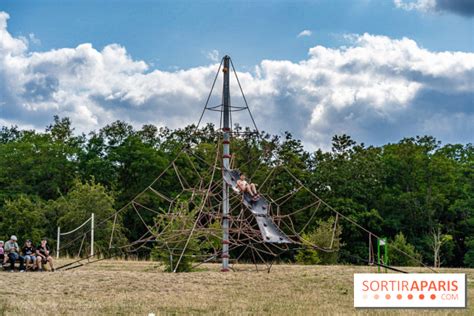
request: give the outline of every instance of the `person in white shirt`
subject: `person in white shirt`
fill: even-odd
[[[10,271],[13,272],[14,270],[15,262],[18,260],[20,263],[20,272],[24,272],[24,261],[23,257],[19,255],[20,250],[17,241],[17,237],[13,234],[10,239],[10,240],[5,243],[4,251],[8,254],[8,258],[10,263]]]
[[[254,183],[250,183],[246,181],[246,176],[243,174],[241,174],[239,180],[237,180],[237,187],[241,193],[243,193],[248,192],[254,200],[258,199],[259,197],[259,195],[257,191],[256,186]]]

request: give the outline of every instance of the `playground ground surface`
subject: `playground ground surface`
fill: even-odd
[[[467,273],[468,285],[468,310],[354,310],[353,305],[353,290],[352,285],[354,273],[375,272],[377,268],[365,266],[318,266],[274,265],[270,274],[264,271],[256,272],[253,265],[237,265],[238,272],[221,273],[217,264],[203,265],[198,272],[174,274],[162,272],[155,262],[107,260],[68,271],[36,273],[18,273],[0,272],[0,315],[115,315],[182,314],[222,314],[245,315],[265,314],[272,315],[344,315],[348,314],[377,315],[473,315],[474,287],[474,269],[440,269],[444,272],[460,272]],[[427,271],[417,268],[412,268],[408,271],[419,272]],[[58,264],[63,264],[68,261],[62,260]]]

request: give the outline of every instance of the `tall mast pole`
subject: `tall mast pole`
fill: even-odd
[[[223,167],[229,170],[230,160],[230,97],[229,76],[230,70],[229,66],[230,62],[230,56],[224,56],[223,79],[223,145]],[[223,218],[222,225],[223,231],[222,254],[222,267],[221,271],[225,272],[229,271],[229,185],[223,180],[223,202],[222,206]]]

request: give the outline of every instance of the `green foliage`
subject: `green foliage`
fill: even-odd
[[[109,248],[109,241],[113,227],[115,209],[114,208],[114,199],[112,195],[108,193],[103,185],[97,183],[93,180],[83,183],[77,179],[68,194],[56,200],[49,203],[48,209],[51,222],[56,221],[61,228],[62,232],[70,231],[77,227],[90,218],[93,212],[95,215],[95,223],[101,225],[95,231],[95,251],[100,253]],[[115,226],[114,235],[114,243],[119,245],[125,243],[123,227],[119,218]],[[66,250],[71,254],[78,254],[78,244],[74,243]],[[89,236],[90,224],[76,233],[80,236],[85,233]],[[85,238],[83,248],[89,248],[89,238]],[[66,238],[73,238],[77,235],[73,235]]]
[[[444,266],[448,262],[452,261],[454,255],[455,249],[455,244],[453,236],[449,234],[445,234],[443,237],[440,255],[442,259],[440,264]]]
[[[311,248],[306,248],[308,249],[299,250],[296,255],[295,258],[296,262],[300,264],[309,265],[313,265],[320,264],[321,261],[319,257],[318,253],[315,249]],[[306,236],[304,233],[303,238],[307,238],[310,236]],[[311,247],[308,244],[307,247]]]
[[[318,226],[314,231],[302,235],[303,240],[307,248],[299,251],[296,256],[296,262],[303,264],[336,264],[338,259],[338,253],[341,246],[341,240],[342,228],[333,216],[326,221],[319,221]],[[314,249],[310,245],[314,245],[326,250]]]
[[[181,201],[173,210],[173,216],[164,215],[158,215],[155,219],[156,223],[161,224],[156,226],[160,228],[166,227],[163,231],[155,230],[154,235],[163,242],[157,243],[151,253],[152,259],[159,261],[165,265],[165,272],[191,272],[193,264],[195,261],[195,255],[200,253],[201,249],[199,234],[193,231],[194,221],[195,223],[197,208],[190,209],[190,205],[185,201]]]
[[[396,266],[419,266],[419,262],[421,259],[421,254],[417,253],[414,246],[408,243],[403,233],[400,233],[395,236],[394,240],[390,243],[388,248],[389,254],[389,264]],[[410,257],[406,256],[407,253]]]
[[[24,241],[27,239],[31,239],[34,243],[38,243],[45,234],[45,228],[47,224],[45,214],[44,203],[39,200],[35,200],[25,195],[21,195],[14,199],[5,201],[4,209],[0,213],[0,224],[1,240],[7,240],[12,235],[16,235],[19,239],[19,243],[22,247]]]
[[[467,250],[463,261],[466,266],[466,267],[473,268],[474,268],[474,238],[469,238],[466,243],[466,246]]]
[[[331,151],[308,152],[300,141],[288,133],[277,135],[261,133],[261,139],[249,134],[233,137],[231,144],[234,166],[251,177],[253,182],[261,184],[270,172],[275,178],[263,193],[273,197],[278,197],[298,188],[300,184],[284,170],[289,170],[319,196],[341,213],[373,232],[397,240],[395,236],[401,232],[414,247],[413,252],[421,255],[429,265],[433,263],[433,251],[429,241],[433,228],[440,227],[443,233],[452,237],[442,244],[440,261],[446,266],[471,265],[474,230],[474,145],[448,144],[443,146],[431,136],[419,136],[376,147],[359,144],[348,135],[333,136]],[[212,124],[203,126],[195,134],[193,125],[174,130],[147,125],[138,130],[124,121],[117,121],[89,134],[75,136],[72,122],[67,118],[56,117],[44,132],[24,130],[14,127],[1,127],[0,132],[0,234],[7,236],[10,232],[34,238],[44,234],[54,240],[58,224],[65,231],[79,224],[95,211],[99,221],[123,206],[151,183],[179,152],[185,143],[198,158],[192,162],[201,170],[208,170],[208,165],[213,163],[218,131]],[[341,219],[341,244],[337,260],[341,262],[356,262],[353,256],[367,257],[367,235],[348,222]],[[139,217],[134,212],[125,212],[117,218],[118,232],[115,243],[123,244],[139,239],[146,231]],[[303,212],[294,217],[294,228],[315,234],[322,220],[334,215],[329,208],[322,208],[311,222],[308,213]],[[309,195],[299,192],[280,210],[283,216],[308,204],[311,199]],[[158,184],[160,192],[173,197],[182,189],[179,183],[171,178]],[[323,263],[335,261],[316,251],[298,256],[300,262]],[[98,232],[98,249],[105,249],[109,245],[104,236],[111,230],[113,218],[105,223],[106,229]],[[179,158],[176,163],[183,175],[189,181],[194,182],[192,166]],[[165,207],[159,201],[143,196],[144,202],[155,207]],[[220,246],[218,241],[200,245],[210,250]],[[150,212],[143,212],[144,221],[151,221],[155,215]],[[234,130],[250,132],[248,128],[235,126]],[[206,171],[201,173],[207,180],[211,175]],[[389,255],[398,260],[393,249]]]

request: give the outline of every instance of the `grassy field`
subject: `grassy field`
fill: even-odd
[[[474,309],[460,310],[357,310],[353,309],[353,292],[352,287],[353,273],[374,272],[375,268],[367,267],[341,266],[313,266],[275,265],[270,273],[254,271],[253,266],[237,265],[238,272],[220,273],[218,265],[205,265],[200,272],[177,274],[163,273],[155,263],[131,261],[127,262],[110,260],[97,263],[73,270],[53,273],[0,273],[0,315],[72,315],[126,314],[147,315],[151,313],[160,314],[223,314],[246,315],[262,314],[281,315],[326,315],[330,314],[395,315],[419,315],[474,314]],[[449,269],[450,272],[464,272],[468,274],[468,305],[474,300],[474,270],[461,270]]]

